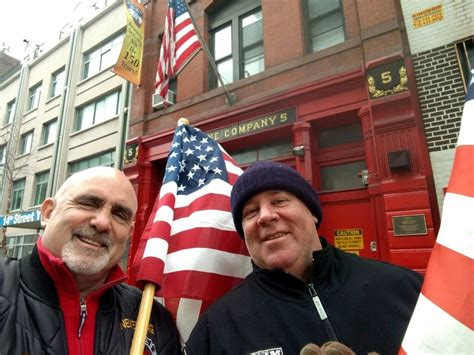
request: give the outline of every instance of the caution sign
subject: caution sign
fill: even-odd
[[[355,228],[353,229],[342,229],[334,230],[334,236],[335,246],[343,250],[359,250],[364,249],[363,234],[363,230],[360,228]]]
[[[443,20],[444,16],[443,11],[443,6],[444,5],[440,4],[423,10],[412,14],[413,26],[416,29],[438,22]]]

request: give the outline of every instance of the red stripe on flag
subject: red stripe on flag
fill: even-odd
[[[176,71],[178,71],[184,63],[195,51],[201,47],[199,43],[195,42],[187,48],[178,58],[177,56],[176,67]]]
[[[465,196],[474,197],[474,145],[462,145],[457,147],[455,155],[454,163],[448,187],[448,192],[464,195]]]
[[[190,204],[188,206],[175,209],[174,220],[182,218],[187,217],[192,213],[197,211],[213,209],[224,210],[230,211],[230,206],[229,197],[221,194],[208,194],[195,200]]]
[[[209,228],[194,228],[194,229],[176,234],[172,237],[174,242],[170,245],[169,252],[170,253],[191,248],[207,248],[243,255],[248,255],[247,250],[244,243],[242,243],[235,231],[229,231],[213,230]]]
[[[189,18],[189,14],[186,18],[185,15],[180,16],[184,18],[180,23],[175,25],[175,32],[178,33],[183,30],[186,26],[192,25],[192,22],[190,16]],[[187,32],[194,32],[194,29],[191,29],[191,30]]]
[[[196,33],[193,31],[191,31],[181,35],[183,36],[177,40],[176,43],[176,50],[178,51],[186,42],[187,41],[194,36],[196,36]],[[195,41],[192,43],[196,43]]]
[[[209,302],[220,297],[232,288],[239,284],[242,281],[233,277],[196,271],[181,271],[164,275],[163,282],[167,286],[158,293],[159,297],[165,297],[167,303],[168,298],[183,297],[181,298],[201,299]]]
[[[466,285],[466,282],[472,281],[473,264],[471,259],[439,244],[436,244],[433,250],[428,268],[428,272],[425,279],[422,290],[423,295],[458,320],[472,329],[474,329],[474,303],[472,299],[472,289]]]
[[[167,298],[165,301],[165,306],[170,313],[172,317],[176,324],[177,317],[177,314],[179,306],[180,298]]]

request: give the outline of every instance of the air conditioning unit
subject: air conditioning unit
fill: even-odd
[[[164,100],[158,93],[153,94],[152,101],[153,108],[159,108],[165,106],[174,105],[176,102],[176,94],[174,91],[168,90],[168,92]]]

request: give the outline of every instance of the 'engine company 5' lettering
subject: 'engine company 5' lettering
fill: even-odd
[[[216,141],[220,141],[241,136],[252,133],[290,123],[295,122],[295,112],[294,107],[285,111],[280,112],[248,121],[243,122],[214,131],[206,133]]]

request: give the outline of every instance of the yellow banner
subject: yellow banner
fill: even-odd
[[[125,4],[127,20],[127,25],[126,32],[122,48],[118,59],[112,71],[135,85],[140,85],[141,81],[141,71],[143,54],[144,40],[144,29],[145,25],[144,20],[144,6],[136,2],[136,0],[125,0]]]

